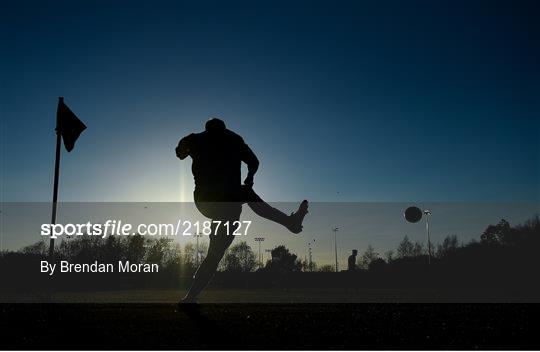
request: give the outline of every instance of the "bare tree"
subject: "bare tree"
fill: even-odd
[[[224,271],[237,272],[250,272],[254,270],[256,266],[256,260],[255,255],[253,251],[247,242],[243,241],[231,247],[227,252],[222,261]]]
[[[360,262],[360,268],[368,270],[370,263],[379,258],[378,252],[377,254],[374,249],[370,244],[367,248],[362,255]]]
[[[400,243],[397,250],[397,254],[398,258],[401,258],[412,257],[414,253],[414,247],[413,243],[409,240],[408,236],[405,236],[403,240]]]

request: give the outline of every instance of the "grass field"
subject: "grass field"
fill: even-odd
[[[148,348],[153,347],[185,349],[221,347],[226,348],[412,348],[498,348],[502,347],[521,348],[540,347],[536,326],[540,323],[540,306],[530,302],[538,302],[539,295],[535,292],[482,290],[386,289],[226,289],[209,287],[201,297],[201,307],[197,315],[176,311],[175,304],[183,294],[184,290],[130,290],[56,293],[52,297],[53,304],[34,303],[47,299],[45,295],[25,295],[18,293],[2,296],[0,329],[2,336],[0,346],[14,348],[49,347],[60,348]],[[33,303],[4,303],[9,301]]]
[[[510,288],[504,290],[484,289],[449,289],[439,290],[431,288],[427,289],[398,289],[364,288],[360,289],[320,288],[288,289],[240,289],[208,288],[201,297],[200,303],[272,303],[276,304],[287,303],[536,303],[540,302],[540,293],[532,291],[519,290]],[[131,290],[87,291],[58,292],[52,295],[52,302],[59,303],[176,303],[185,294],[185,289],[173,289],[165,290],[151,289],[145,290],[133,289]],[[17,292],[0,294],[0,303],[46,303],[49,295],[41,294],[25,294]]]
[[[538,305],[530,304],[260,304],[207,304],[201,306],[200,313],[194,316],[175,311],[174,304],[2,304],[1,309],[0,328],[2,332],[0,347],[26,349],[39,347],[58,348],[163,348],[186,349],[211,348],[386,348],[540,348],[537,330],[540,310]]]

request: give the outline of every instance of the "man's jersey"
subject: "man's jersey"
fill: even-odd
[[[241,184],[241,165],[242,161],[248,164],[257,163],[257,158],[241,137],[232,131],[225,129],[224,131],[212,132],[205,131],[200,133],[193,133],[183,138],[180,142],[189,148],[189,154],[193,160],[192,165],[192,172],[195,180],[196,192],[215,194],[228,194],[237,192]]]

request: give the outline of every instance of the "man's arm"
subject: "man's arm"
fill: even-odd
[[[253,186],[253,182],[254,176],[258,169],[259,165],[259,160],[249,146],[243,142],[242,145],[242,151],[241,160],[247,164],[248,170],[248,174],[244,182],[245,185],[249,186]]]
[[[190,134],[179,141],[178,145],[175,150],[176,152],[176,156],[182,160],[186,158],[186,157],[190,155],[192,144],[192,135],[194,134]]]

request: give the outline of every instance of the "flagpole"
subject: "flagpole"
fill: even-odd
[[[56,142],[55,165],[54,183],[53,190],[53,199],[51,219],[51,224],[56,224],[57,202],[58,195],[59,173],[60,164],[61,148],[61,135],[58,129],[58,117],[57,115],[56,128]],[[49,247],[49,258],[52,263],[54,259],[54,239],[55,238],[51,237]],[[63,102],[63,97],[59,97],[59,104]]]

